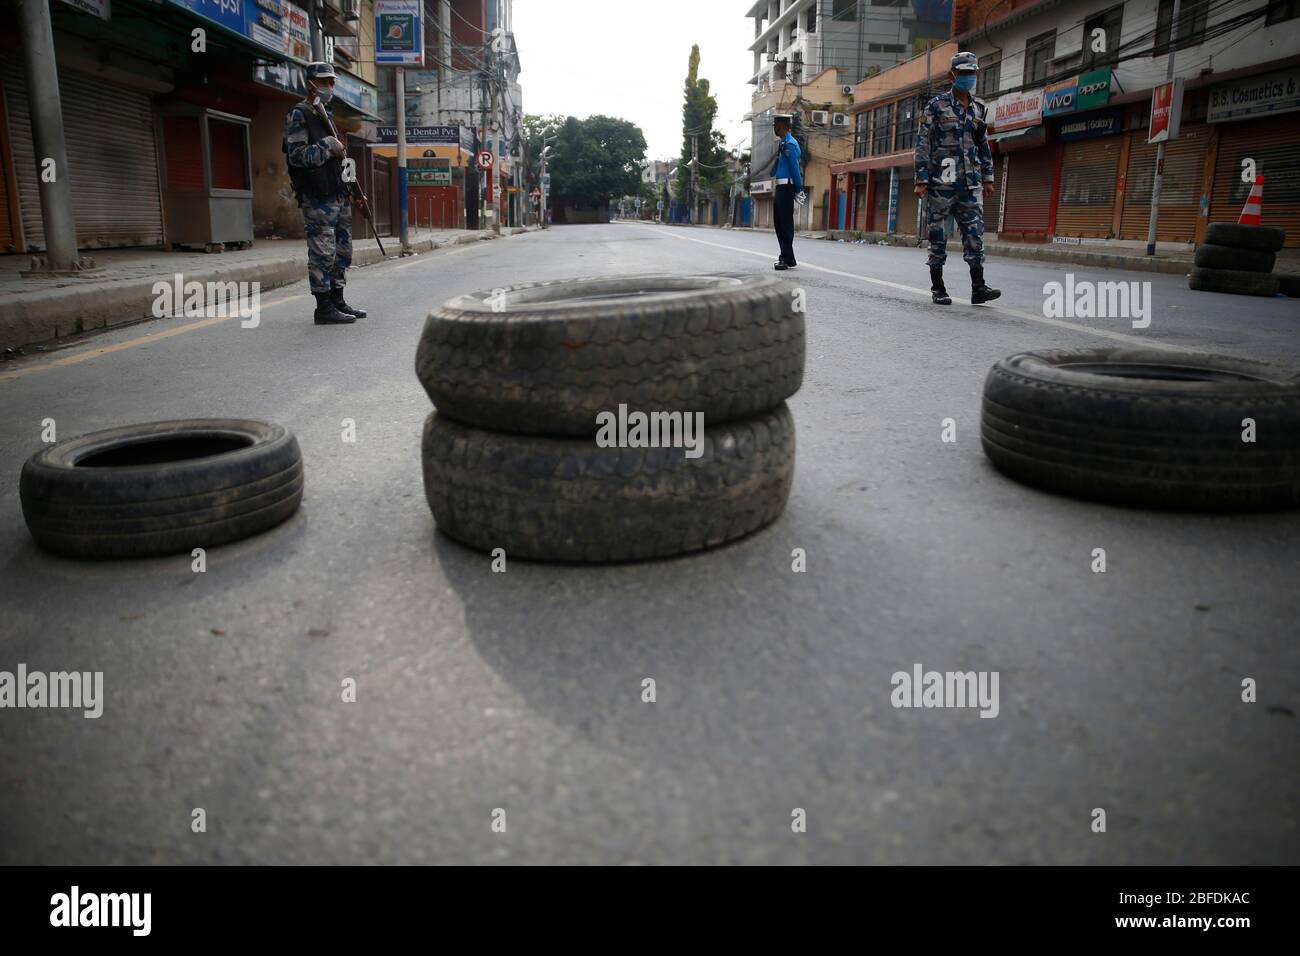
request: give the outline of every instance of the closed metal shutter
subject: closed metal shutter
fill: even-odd
[[[1183,127],[1179,139],[1166,145],[1165,161],[1160,200],[1157,241],[1194,242],[1202,190],[1202,183],[1209,140],[1209,126],[1203,125]],[[1151,196],[1158,146],[1145,143],[1146,131],[1133,132],[1126,178],[1126,192],[1121,224],[1121,238],[1146,240],[1148,232]]]
[[[1300,247],[1300,113],[1282,117],[1220,124],[1210,217],[1210,221],[1237,222],[1252,186],[1242,180],[1242,159],[1254,159],[1257,174],[1264,175],[1262,225],[1285,229],[1287,247]]]
[[[87,248],[162,244],[163,226],[153,112],[148,95],[96,77],[59,68],[59,83],[78,246]],[[23,67],[13,60],[6,62],[3,73],[23,224],[29,249],[45,248],[38,187],[39,166],[34,150]]]
[[[1001,233],[1039,233],[1046,235],[1049,219],[1055,159],[1055,148],[1039,148],[1010,153],[1007,180],[1007,198]]]
[[[1062,167],[1055,232],[1059,236],[1110,237],[1123,136],[1110,136],[1067,143],[1063,147]]]

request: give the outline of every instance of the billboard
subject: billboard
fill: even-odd
[[[375,26],[375,64],[380,65],[403,66],[424,66],[421,0],[374,0]]]

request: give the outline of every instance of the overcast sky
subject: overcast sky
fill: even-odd
[[[598,113],[627,119],[643,129],[650,159],[676,158],[681,152],[683,88],[692,43],[701,46],[700,76],[708,79],[719,106],[717,124],[731,146],[747,145],[751,129],[740,119],[750,108],[752,60],[753,21],[744,16],[753,0],[514,0],[514,30],[522,68],[520,79],[525,113],[572,115],[581,118]]]

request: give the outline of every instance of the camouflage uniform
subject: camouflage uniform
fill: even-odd
[[[346,284],[346,271],[352,262],[352,207],[345,183],[334,196],[312,196],[299,191],[298,198],[303,214],[309,254],[309,280],[312,293],[327,293],[333,289],[342,289]],[[335,159],[323,141],[311,142],[305,113],[313,111],[311,105],[304,100],[293,107],[285,118],[284,149],[290,166],[306,169],[322,166]]]
[[[955,217],[962,236],[964,260],[971,266],[983,266],[983,183],[994,181],[993,162],[986,135],[986,105],[972,96],[968,106],[963,106],[950,90],[933,98],[923,110],[915,151],[915,182],[928,184],[925,200],[925,216],[930,252],[928,261],[931,268],[941,268],[946,260],[945,222],[950,214]],[[955,181],[944,184],[945,158],[955,160]]]

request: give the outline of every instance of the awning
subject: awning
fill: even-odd
[[[894,167],[909,168],[913,166],[915,161],[915,155],[914,150],[907,150],[884,155],[858,158],[848,162],[832,164],[830,171],[834,174],[863,172],[876,169],[886,169]]]
[[[988,141],[997,142],[1000,150],[1004,152],[1037,147],[1046,144],[1047,134],[1047,128],[1041,125],[998,133],[992,133],[988,135]]]

